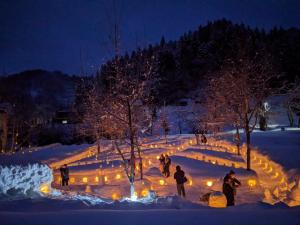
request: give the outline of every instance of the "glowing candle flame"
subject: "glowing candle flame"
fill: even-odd
[[[83,177],[82,179],[83,183],[87,183],[88,182],[88,178],[87,177]]]
[[[257,183],[255,179],[249,179],[247,182],[250,187],[252,187],[256,186]]]
[[[162,179],[160,179],[159,182],[160,185],[164,185],[165,183],[166,182]]]
[[[206,184],[209,188],[210,187],[213,185],[213,181],[210,180],[206,182]]]
[[[40,187],[40,192],[42,192],[44,194],[48,194],[50,192],[50,188],[48,184],[42,184]]]

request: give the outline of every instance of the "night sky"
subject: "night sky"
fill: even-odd
[[[0,74],[8,74],[30,69],[59,70],[71,74],[80,74],[80,64],[90,73],[94,71],[111,56],[111,45],[108,37],[110,33],[113,10],[113,1],[89,0],[0,0]],[[210,20],[226,18],[235,22],[242,22],[253,27],[269,29],[273,26],[292,27],[300,27],[300,0],[294,0],[171,0],[126,0],[116,2],[117,14],[120,18],[122,49],[130,51],[137,47],[159,42],[162,35],[168,40],[175,40],[186,31],[196,29],[200,24],[204,25]]]

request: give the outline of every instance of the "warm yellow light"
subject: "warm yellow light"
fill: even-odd
[[[48,194],[50,192],[50,188],[48,184],[42,184],[40,187],[40,192],[42,192],[44,194]]]
[[[70,183],[75,183],[75,178],[73,177],[70,178]]]
[[[164,185],[165,183],[166,182],[162,179],[160,179],[159,182],[160,185]]]
[[[216,162],[214,161],[212,161],[212,164],[216,164]]]
[[[108,177],[106,176],[104,176],[104,181],[107,182],[108,181]]]
[[[57,183],[61,183],[62,180],[61,177],[58,177],[57,179]]]
[[[255,179],[250,179],[247,181],[248,185],[248,186],[252,187],[256,186],[257,183]]]
[[[143,197],[147,197],[149,192],[148,189],[144,189],[141,193],[141,194]]]
[[[159,159],[161,157],[157,156],[156,155],[156,159]]]
[[[83,177],[82,179],[83,183],[87,183],[88,182],[88,178],[87,177]]]
[[[155,148],[158,148],[158,145],[155,145]]]
[[[210,187],[213,185],[213,181],[210,180],[206,182],[206,184],[209,188]]]
[[[193,184],[193,182],[190,178],[189,183],[189,185],[192,186]]]
[[[180,147],[177,147],[177,150],[180,150]]]
[[[99,177],[97,175],[95,178],[95,182],[99,182]]]
[[[114,200],[118,200],[120,197],[117,193],[113,193],[112,196],[113,201]]]
[[[191,140],[188,142],[191,144],[193,144],[193,141]]]
[[[270,168],[267,172],[267,173],[271,173],[273,170],[273,168],[271,166]]]
[[[116,177],[116,179],[121,179],[121,175],[119,174],[117,174]]]
[[[152,164],[151,160],[148,160],[148,164],[151,165]]]
[[[279,174],[277,171],[274,176],[271,178],[276,178],[280,175]]]

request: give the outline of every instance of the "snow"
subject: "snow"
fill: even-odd
[[[0,197],[0,209],[1,225],[7,225],[18,224],[27,225],[41,224],[45,225],[56,224],[74,225],[89,224],[109,224],[135,225],[170,224],[174,225],[185,224],[251,224],[255,225],[264,224],[300,224],[300,207],[290,207],[283,203],[275,196],[272,188],[278,185],[279,179],[273,179],[270,173],[255,161],[255,171],[246,171],[244,158],[238,155],[229,149],[218,147],[212,138],[208,137],[209,145],[197,145],[188,143],[194,139],[194,135],[169,135],[167,145],[162,137],[150,137],[144,142],[148,145],[143,147],[144,167],[144,180],[139,180],[138,170],[134,189],[137,199],[130,199],[130,185],[122,167],[120,167],[120,160],[115,152],[96,160],[94,155],[86,154],[92,146],[84,145],[65,146],[56,145],[40,148],[35,151],[9,155],[0,156],[0,188],[5,195],[13,188],[17,188],[23,197],[14,198]],[[253,132],[252,142],[257,152],[265,156],[279,164],[286,171],[295,171],[299,169],[299,137],[300,131],[296,129],[288,129],[284,131],[274,130],[265,132]],[[222,179],[232,168],[236,173],[236,177],[242,182],[242,186],[238,188],[236,206],[232,207],[219,209],[208,207],[207,202],[199,201],[203,195],[209,193],[215,193],[222,190]],[[59,185],[59,171],[50,169],[46,164],[53,166],[68,159],[72,158],[70,165],[70,179],[74,178],[74,183],[70,182],[70,186],[66,188]],[[176,196],[176,184],[172,176],[178,163],[184,171],[189,181],[185,185],[187,195],[186,200]],[[162,176],[156,157],[162,153],[168,153],[172,161],[170,178],[166,178]],[[53,180],[49,194],[40,193],[40,186]],[[255,180],[258,184],[250,188],[248,183],[249,179]],[[264,192],[274,198],[274,202],[264,198]],[[298,188],[290,198],[298,199]],[[109,148],[109,144],[105,143],[104,153]],[[147,196],[141,196],[144,190],[148,191]],[[268,189],[266,183],[276,185]],[[229,135],[220,137],[229,139]],[[109,179],[104,183],[104,176]],[[116,174],[120,174],[120,178],[116,178]],[[88,182],[83,182],[83,176]],[[125,152],[127,146],[123,146]],[[99,181],[94,180],[97,176]]]
[[[115,205],[116,209],[97,209],[95,208],[89,209],[85,207],[79,209],[72,204],[64,203],[68,210],[61,211],[62,205],[58,202],[53,202],[49,203],[52,207],[45,209],[48,205],[44,203],[36,203],[32,210],[27,212],[21,211],[1,211],[0,216],[3,225],[21,224],[24,225],[55,225],[59,224],[70,225],[80,225],[93,224],[114,225],[118,224],[127,225],[151,225],[149,224],[164,225],[168,224],[177,225],[187,224],[192,225],[206,224],[211,225],[219,224],[226,225],[263,225],[267,224],[278,225],[295,225],[299,224],[300,219],[299,208],[287,208],[281,205],[272,206],[261,203],[253,205],[245,205],[236,207],[221,209],[216,209],[204,207],[192,208],[180,208],[179,204],[177,208],[169,209],[142,209],[130,208],[131,204],[127,205],[127,209],[120,209]],[[28,202],[24,203],[18,203],[22,205],[31,203]]]
[[[271,159],[280,164],[287,170],[296,169],[300,172],[300,129],[294,129],[285,131],[274,131],[256,132],[252,134],[252,145],[259,149],[262,154],[268,155]]]
[[[85,149],[89,146],[88,144],[76,145],[70,145],[52,144],[52,145],[41,147],[27,149],[13,154],[2,154],[0,155],[0,159],[1,165],[25,165],[29,163],[33,164],[34,163],[45,163],[49,164],[56,161],[60,160],[66,157],[71,157],[69,156],[75,155],[81,152],[87,150]]]
[[[17,198],[24,196],[28,197],[35,196],[41,194],[41,190],[40,189],[42,185],[45,185],[44,188],[49,188],[53,179],[52,171],[47,165],[37,164],[29,164],[25,166],[16,165],[6,166],[0,166],[0,195],[4,198],[12,199]]]

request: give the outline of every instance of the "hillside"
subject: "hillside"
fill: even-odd
[[[137,50],[119,57],[119,61],[130,64],[136,62],[145,63],[155,57],[155,69],[154,73],[156,94],[156,101],[161,104],[165,102],[168,104],[176,103],[181,98],[191,97],[191,92],[199,88],[199,86],[205,86],[208,76],[213,76],[215,71],[219,70],[227,61],[236,62],[246,58],[253,58],[259,56],[266,58],[270,61],[276,72],[284,75],[285,80],[292,82],[299,78],[300,70],[300,30],[295,28],[285,29],[275,27],[269,31],[262,30],[251,28],[243,24],[234,24],[227,20],[224,19],[211,22],[204,26],[200,26],[197,30],[185,32],[178,40],[173,40],[167,41],[163,36],[159,44],[150,45],[143,49],[138,48]],[[102,66],[102,70],[97,74],[97,78],[102,81],[104,86],[108,85],[110,77],[114,75],[113,66],[117,59],[113,59]]]

